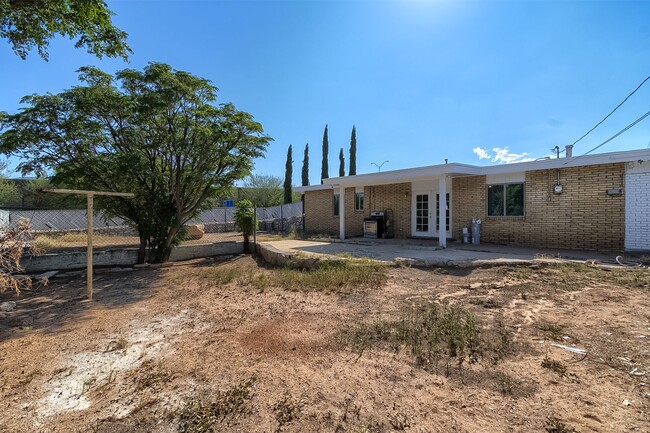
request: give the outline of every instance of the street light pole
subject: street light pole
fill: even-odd
[[[380,164],[379,165],[373,162],[371,162],[371,164],[376,166],[377,167],[379,172],[381,172],[381,169],[384,164],[390,161],[387,160],[385,161]]]

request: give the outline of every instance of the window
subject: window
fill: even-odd
[[[355,195],[355,211],[362,211],[364,208],[364,193],[362,192],[356,192]]]
[[[488,199],[487,208],[488,216],[524,216],[524,183],[518,183],[515,184],[488,185]]]
[[[339,198],[340,198],[339,194],[334,194],[333,197],[333,215],[335,216],[339,216]]]

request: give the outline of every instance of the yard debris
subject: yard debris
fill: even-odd
[[[17,305],[18,304],[14,301],[8,301],[1,304],[0,305],[0,311],[5,312],[10,312],[14,311]]]
[[[551,346],[559,348],[573,353],[585,355],[587,352],[586,350],[568,346],[557,344],[551,344]]]
[[[646,372],[644,371],[637,371],[639,370],[638,367],[635,367],[634,369],[629,372],[629,374],[637,376],[645,376],[646,374]]]
[[[134,271],[134,269],[133,268],[115,267],[117,268],[112,268],[98,269],[94,272],[98,273],[118,273],[123,272]]]
[[[49,281],[50,280],[48,279],[53,277],[59,273],[59,271],[49,271],[38,275],[33,278],[38,282],[42,284],[47,285]]]
[[[72,277],[79,276],[83,275],[85,272],[86,271],[80,270],[76,271],[69,271],[61,273],[56,274],[54,277],[59,278],[64,278],[68,277],[68,278]]]
[[[650,269],[650,266],[646,266],[643,262],[641,262],[634,264],[627,264],[623,262],[623,258],[622,256],[618,256],[614,259],[619,265],[627,267],[640,268]]]
[[[624,399],[623,401],[623,405],[626,406],[630,406],[635,402],[627,399]]]
[[[415,266],[415,267],[420,266],[424,266],[424,262],[421,260],[419,260],[411,258],[400,257],[396,257],[393,261],[394,261],[394,263],[400,266],[404,266],[408,267]]]

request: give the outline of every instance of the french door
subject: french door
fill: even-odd
[[[435,194],[431,191],[414,191],[413,196],[412,236],[417,237],[438,237],[440,228],[439,211],[439,194]],[[448,237],[450,234],[450,196],[447,192],[446,197],[445,229]]]

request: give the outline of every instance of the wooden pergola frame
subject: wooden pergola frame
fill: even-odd
[[[109,196],[133,198],[135,195],[132,193],[126,193],[102,191],[93,191],[66,189],[44,188],[41,191],[46,192],[62,194],[85,195],[87,199],[87,283],[87,295],[89,300],[92,300],[93,296],[93,208],[94,196]]]

